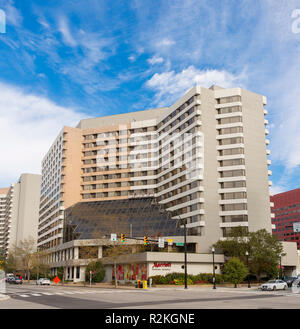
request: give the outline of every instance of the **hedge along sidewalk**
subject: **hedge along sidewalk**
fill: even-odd
[[[164,287],[169,288],[180,287],[184,287],[184,284],[177,285],[175,284],[153,284],[152,287],[155,288],[162,288]],[[230,283],[220,283],[215,285],[218,287],[230,288],[234,288],[235,285]],[[213,287],[213,284],[190,284],[189,287]],[[246,283],[242,283],[244,284],[238,284],[237,287],[239,288],[243,287],[247,287],[248,289],[248,284]],[[255,283],[251,284],[251,288],[257,287],[261,286],[261,284]]]

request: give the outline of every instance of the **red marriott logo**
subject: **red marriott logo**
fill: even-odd
[[[152,267],[152,269],[159,268],[169,268],[171,267],[171,263],[159,263],[155,262]]]

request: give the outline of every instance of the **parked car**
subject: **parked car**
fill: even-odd
[[[269,281],[261,285],[261,290],[286,290],[288,287],[287,283],[282,280],[269,280]]]
[[[40,285],[50,285],[50,279],[45,278],[41,278],[35,282],[37,283],[35,284]]]
[[[287,283],[288,287],[291,287],[293,283],[297,278],[298,277],[287,277],[283,279],[285,280],[284,281]]]
[[[7,273],[6,276],[5,281],[7,282],[10,280],[8,279],[13,279],[14,278],[14,274],[12,273]]]
[[[8,277],[6,277],[5,281],[8,283],[12,283],[10,282],[16,278],[10,276]]]
[[[22,279],[21,279],[17,277],[13,277],[15,278],[11,278],[8,282],[8,283],[13,284],[22,284],[23,283]]]

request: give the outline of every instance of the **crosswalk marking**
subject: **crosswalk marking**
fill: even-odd
[[[22,298],[29,298],[45,296],[51,296],[56,295],[65,296],[79,294],[96,294],[99,296],[104,294],[129,293],[143,293],[146,291],[138,289],[126,290],[120,289],[116,290],[112,289],[104,290],[73,290],[69,291],[67,290],[59,289],[59,291],[51,290],[45,291],[41,291],[37,290],[36,292],[32,291],[22,291],[11,293],[13,297],[14,296],[18,296]],[[219,293],[234,293],[248,295],[270,295],[284,297],[293,297],[300,298],[300,293],[293,293],[290,291],[283,292],[279,291],[272,292],[266,292],[258,290],[245,290],[245,291],[230,289],[224,289],[220,288],[214,292]],[[166,288],[164,289],[149,289],[145,292],[152,292],[164,290],[170,290]],[[181,290],[180,288],[174,290]]]
[[[63,291],[63,293],[68,294],[75,294],[75,292]]]

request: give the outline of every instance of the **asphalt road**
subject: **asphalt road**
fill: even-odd
[[[48,286],[39,286],[26,284],[20,285],[11,285],[7,284],[5,295],[11,298],[4,300],[0,300],[0,309],[273,309],[300,309],[300,293],[294,294],[291,290],[283,291],[260,291],[255,288],[250,289],[246,288],[218,288],[214,290],[211,288],[190,287],[186,290],[182,288],[154,288],[146,290],[130,289],[132,290],[120,289],[111,289],[80,287]]]

